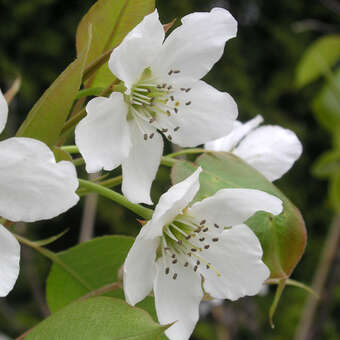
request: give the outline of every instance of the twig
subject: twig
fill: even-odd
[[[295,340],[308,340],[311,338],[309,336],[312,323],[313,323],[316,310],[319,302],[323,296],[325,283],[333,261],[340,239],[340,215],[334,216],[334,218],[329,231],[325,242],[323,251],[320,263],[318,264],[312,286],[312,288],[320,297],[319,301],[312,296],[309,296],[305,305],[304,311],[299,325],[296,332],[295,336]]]

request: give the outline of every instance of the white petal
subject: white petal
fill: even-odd
[[[231,96],[227,93],[218,91],[213,87],[202,81],[198,81],[193,83],[182,83],[176,84],[177,88],[173,95],[176,101],[180,103],[177,107],[179,113],[172,113],[170,117],[166,115],[157,115],[157,122],[161,128],[168,128],[167,137],[170,133],[172,142],[183,147],[193,147],[206,142],[223,136],[231,130],[238,113],[237,105]],[[180,88],[191,88],[190,92],[181,91]],[[168,102],[169,106],[173,102]]]
[[[79,198],[75,193],[78,186],[78,181],[75,168],[71,162],[63,161],[56,163],[54,156],[48,147],[40,141],[28,138],[11,138],[4,141],[0,142],[0,157],[1,161],[0,168],[0,215],[12,221],[21,221],[32,222],[38,220],[52,218],[64,212],[73,206],[78,202]]]
[[[208,250],[204,249],[200,256],[212,264],[208,270],[205,265],[199,266],[199,271],[204,277],[204,290],[213,297],[217,298],[235,300],[241,297],[249,295],[256,295],[261,291],[263,283],[269,277],[270,272],[266,265],[261,261],[263,253],[260,242],[256,236],[248,226],[244,225],[237,225],[221,234],[218,241],[212,244]],[[219,277],[216,272],[220,273]]]
[[[247,122],[243,124],[239,121],[235,121],[231,132],[225,136],[216,140],[206,143],[204,147],[209,150],[230,152],[248,133],[259,125],[263,122],[263,118],[261,115],[257,115],[257,116]]]
[[[155,275],[155,267],[156,251],[159,244],[159,238],[145,240],[140,238],[139,234],[129,252],[124,264],[124,291],[126,300],[130,305],[134,305],[143,299],[151,292]]]
[[[20,249],[20,245],[13,235],[4,227],[0,223],[0,297],[4,297],[12,290],[15,283],[19,274]]]
[[[236,36],[237,28],[237,22],[227,10],[220,8],[215,8],[210,12],[193,13],[182,18],[182,25],[177,28],[169,35],[165,41],[157,59],[151,68],[157,75],[166,76],[170,70],[179,70],[180,73],[173,73],[170,77],[174,78],[181,77],[190,77],[197,80],[203,77],[222,56],[226,41]]]
[[[119,46],[113,50],[109,62],[109,67],[113,74],[117,76],[120,80],[124,81],[126,87],[130,89],[133,84],[138,81],[145,68],[149,67],[157,54],[158,54],[164,39],[164,30],[162,25],[159,20],[158,13],[156,9],[153,13],[148,15],[131,31],[127,35]]]
[[[92,99],[86,106],[87,115],[77,126],[75,132],[75,142],[86,163],[86,170],[90,173],[95,173],[102,169],[107,170],[112,170],[121,164],[122,160],[127,157],[131,146],[129,131],[127,120],[128,106],[125,102],[121,93],[113,92],[109,98],[99,97]]]
[[[7,121],[8,113],[8,105],[6,100],[0,89],[0,133],[3,131]]]
[[[181,213],[183,209],[187,207],[199,190],[199,175],[202,169],[198,168],[194,173],[181,182],[173,186],[165,193],[161,197],[156,207],[151,220],[143,227],[143,238],[153,238],[162,235],[163,226],[173,221],[176,216]]]
[[[157,170],[158,170],[163,150],[163,140],[160,134],[150,126],[141,122],[139,124],[147,134],[154,133],[153,138],[144,140],[144,134],[137,125],[136,119],[129,122],[132,145],[128,156],[122,163],[122,170],[123,176],[122,191],[129,200],[134,203],[141,203],[152,204],[150,193],[152,183],[156,176]]]
[[[264,175],[268,180],[273,181],[279,178],[289,170],[302,153],[302,147],[301,143],[293,131],[277,126],[262,126],[251,132],[240,144],[234,151],[236,155],[244,160]]]
[[[201,285],[201,277],[191,269],[185,267],[181,264],[173,265],[171,268],[177,273],[177,277],[174,281],[172,271],[166,276],[164,263],[161,257],[156,264],[156,275],[154,285],[155,305],[158,318],[160,324],[167,324],[175,322],[165,333],[170,340],[188,340],[199,318],[199,304],[203,296]]]
[[[221,227],[226,227],[241,224],[258,211],[265,211],[276,215],[282,212],[282,201],[278,198],[263,191],[252,189],[221,189],[214,195],[194,204],[191,208],[188,209],[188,214],[194,217],[198,220],[206,220],[210,225],[215,223]]]

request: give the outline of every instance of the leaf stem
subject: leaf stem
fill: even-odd
[[[164,157],[166,157],[171,158],[183,155],[192,154],[197,154],[202,153],[211,152],[211,150],[208,150],[200,148],[194,148],[190,149],[184,149],[180,151],[172,153],[169,154]]]
[[[83,179],[79,179],[79,184],[81,188],[85,188],[92,192],[95,192],[102,196],[107,198],[127,208],[135,213],[140,216],[148,220],[152,218],[153,210],[142,206],[141,205],[132,203],[128,200],[122,195],[118,193],[99,184],[89,181]]]
[[[275,295],[274,300],[269,310],[269,322],[272,329],[276,328],[273,322],[273,317],[278,305],[280,299],[283,291],[285,287],[287,279],[282,279],[278,284]]]
[[[102,295],[118,289],[121,288],[122,288],[122,284],[119,282],[114,282],[107,285],[101,287],[88,293],[89,294],[84,295],[77,300],[78,301],[82,301],[88,299],[88,298]]]

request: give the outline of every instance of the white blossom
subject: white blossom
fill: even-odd
[[[245,161],[264,175],[268,180],[273,181],[278,179],[288,171],[292,167],[294,163],[300,156],[302,152],[302,145],[298,138],[293,131],[278,126],[268,125],[258,127],[263,121],[263,117],[259,115],[244,124],[238,121],[234,121],[234,126],[232,131],[224,137],[206,143],[205,148],[209,150],[231,152]]]
[[[221,189],[213,196],[189,206],[199,189],[199,177],[200,169],[183,181],[175,185],[162,195],[151,220],[143,227],[131,248],[124,264],[124,290],[126,299],[129,304],[134,305],[140,301],[153,290],[157,315],[161,324],[175,323],[165,332],[170,340],[188,340],[199,317],[199,304],[205,292],[213,298],[235,300],[246,295],[255,295],[261,290],[263,282],[267,279],[270,273],[268,268],[262,261],[262,249],[259,240],[249,227],[242,223],[257,211],[261,210],[277,215],[282,211],[282,203],[280,199],[262,191],[249,189]]]
[[[102,169],[111,170],[122,164],[123,179],[122,192],[132,202],[143,202],[151,205],[150,189],[158,168],[163,149],[163,140],[160,131],[169,140],[183,147],[195,146],[220,137],[232,129],[232,124],[237,116],[237,105],[229,94],[219,91],[200,80],[222,56],[226,41],[236,36],[237,22],[226,9],[214,8],[211,12],[193,13],[182,18],[182,25],[172,31],[166,39],[164,31],[156,10],[149,15],[128,34],[120,45],[112,52],[109,62],[109,67],[113,74],[123,81],[126,88],[124,93],[113,92],[108,98],[98,97],[90,101],[86,107],[87,115],[78,125],[75,132],[76,143],[86,163],[86,171],[96,172]]]
[[[77,174],[75,168],[71,162],[63,161],[56,163],[53,152],[42,142],[29,138],[12,137],[0,142],[0,216],[11,221],[22,221],[31,222],[39,220],[52,218],[67,210],[76,204],[79,199],[75,192],[78,186]],[[16,239],[5,227],[0,224],[0,296],[6,296],[13,287],[19,274],[20,246]],[[3,130],[7,121],[8,111],[8,104],[0,90],[0,134]]]

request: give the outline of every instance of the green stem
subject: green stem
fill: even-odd
[[[111,178],[104,181],[98,182],[96,183],[107,188],[112,188],[122,183],[122,176],[116,176],[118,177]],[[77,194],[80,196],[84,196],[88,194],[90,192],[86,189],[81,189],[77,191]]]
[[[62,150],[71,154],[75,154],[79,153],[79,150],[77,146],[75,145],[70,145],[66,146],[62,146],[60,147]]]
[[[26,245],[32,248],[53,262],[58,264],[59,265],[74,278],[85,288],[90,291],[92,291],[92,289],[77,273],[73,271],[73,269],[68,266],[54,253],[45,248],[44,248],[29,240],[19,235],[15,234],[13,234],[17,239],[17,240]]]
[[[272,304],[269,311],[269,321],[271,328],[274,328],[273,317],[278,305],[280,299],[283,291],[285,287],[286,283],[286,279],[282,279],[278,284],[278,286],[276,290],[276,292],[273,303]]]
[[[167,156],[163,156],[161,159],[161,164],[165,166],[171,167],[177,163],[179,161],[177,160]]]
[[[152,218],[153,210],[144,207],[138,204],[132,203],[128,200],[122,195],[114,191],[93,182],[81,179],[79,179],[79,184],[81,188],[85,188],[92,192],[95,192],[102,196],[107,198],[127,208],[142,217],[148,220]]]
[[[186,149],[176,152],[166,155],[165,157],[171,158],[183,155],[192,154],[196,154],[208,152],[211,152],[211,150],[207,150],[200,148],[195,148],[191,149]]]

